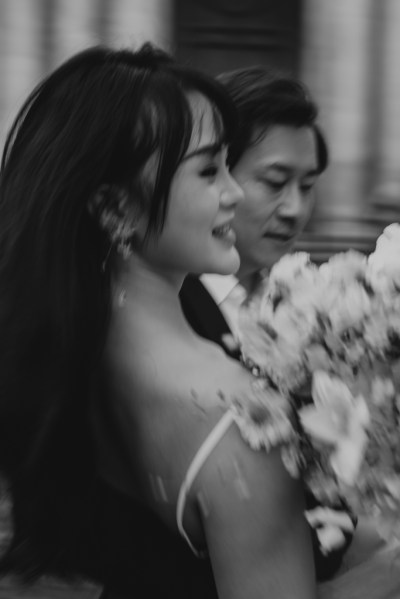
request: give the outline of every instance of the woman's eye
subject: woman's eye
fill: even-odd
[[[201,170],[200,175],[202,177],[208,178],[212,178],[216,176],[218,171],[218,167],[215,165],[210,165]]]

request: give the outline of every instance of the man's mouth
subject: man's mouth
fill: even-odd
[[[267,232],[262,236],[268,238],[275,239],[282,242],[287,242],[291,241],[294,237],[296,233],[279,233]]]

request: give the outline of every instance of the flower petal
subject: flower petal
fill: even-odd
[[[319,408],[319,409],[312,405],[309,405],[302,408],[299,412],[300,421],[306,433],[316,440],[328,444],[335,446],[340,441],[341,437],[340,433],[337,428],[333,424],[330,411]]]
[[[368,438],[364,430],[360,428],[357,436],[355,437],[342,439],[340,443],[332,454],[330,460],[332,468],[339,480],[347,485],[354,485],[362,464],[367,444]]]

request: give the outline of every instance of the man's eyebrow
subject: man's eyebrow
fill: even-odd
[[[221,141],[217,143],[207,144],[199,147],[191,152],[188,153],[183,157],[182,162],[187,160],[193,157],[206,154],[214,156],[222,149],[224,145]]]

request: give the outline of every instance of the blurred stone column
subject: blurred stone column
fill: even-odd
[[[360,215],[365,200],[363,187],[366,163],[370,152],[369,127],[370,82],[370,55],[372,51],[371,31],[373,0],[304,0],[303,45],[301,76],[310,88],[320,107],[321,122],[329,144],[331,156],[331,165],[323,178],[317,212],[329,215],[347,223],[350,216]],[[329,226],[334,226],[332,217]]]
[[[18,110],[28,93],[41,77],[43,61],[41,39],[42,34],[41,9],[43,4],[41,0],[1,0],[0,13],[0,77],[1,81],[0,92],[0,143],[2,148],[4,142],[5,134]]]
[[[380,59],[379,72],[373,74],[377,86],[380,90],[379,103],[379,119],[378,162],[377,183],[373,192],[378,204],[400,208],[400,68],[399,64],[400,52],[400,0],[386,0],[382,4],[382,12],[380,44]]]
[[[52,35],[52,61],[51,68],[57,65],[74,53],[90,45],[98,44],[102,41],[98,25],[100,21],[102,5],[99,0],[53,0],[53,20],[51,33]]]
[[[135,49],[145,41],[150,41],[158,45],[167,50],[170,50],[172,45],[172,0],[112,0],[109,4],[109,24],[107,37],[107,41],[114,46],[129,46]]]

